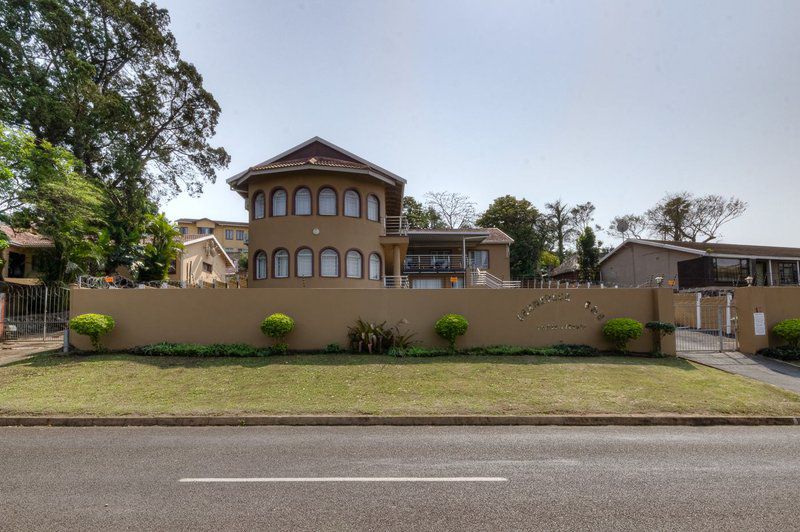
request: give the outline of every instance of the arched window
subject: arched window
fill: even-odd
[[[266,279],[267,275],[267,254],[263,251],[258,251],[255,255],[255,266],[254,275],[255,279]]]
[[[362,278],[362,256],[360,252],[355,250],[349,250],[346,255],[346,276],[352,278]]]
[[[370,194],[367,199],[367,218],[372,221],[379,221],[380,213],[379,200],[374,194]]]
[[[381,280],[381,260],[380,256],[376,253],[371,253],[369,257],[369,280]]]
[[[320,253],[320,275],[323,277],[339,277],[339,256],[337,251],[333,249],[326,249]]]
[[[277,278],[285,278],[289,276],[289,253],[284,249],[280,249],[282,250],[277,250],[274,254],[273,276]]]
[[[324,215],[333,216],[337,214],[337,199],[336,192],[330,188],[327,187],[320,189],[318,203],[318,215]]]
[[[253,219],[261,219],[265,217],[265,197],[263,192],[258,192],[255,196],[253,200]]]
[[[358,193],[354,190],[347,190],[344,195],[344,215],[350,217],[360,217],[360,197]]]
[[[294,205],[294,215],[311,215],[311,194],[308,188],[302,187],[295,192]]]
[[[311,249],[305,248],[297,251],[296,259],[297,277],[313,277],[313,253]]]
[[[287,196],[286,191],[282,189],[278,189],[273,192],[272,197],[272,216],[287,216]]]

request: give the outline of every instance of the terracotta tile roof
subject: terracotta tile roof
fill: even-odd
[[[10,242],[10,244],[18,247],[39,248],[50,248],[54,246],[53,241],[49,238],[30,231],[17,231],[5,224],[0,224],[0,231],[6,234]]]
[[[309,156],[311,157],[274,162],[266,165],[253,167],[249,170],[256,171],[295,167],[307,165],[330,167],[354,169],[369,170],[370,166],[361,163],[333,158],[317,156]]]
[[[505,243],[510,244],[514,242],[513,238],[498,228],[487,228],[486,230],[491,234],[481,243],[485,243],[498,244]]]
[[[717,254],[728,255],[768,257],[795,257],[800,258],[800,248],[769,246],[749,245],[709,242],[704,243],[698,242],[665,241],[657,240],[651,240],[643,239],[641,242],[667,245],[685,248],[704,252],[711,255]]]

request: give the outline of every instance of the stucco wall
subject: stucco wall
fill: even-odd
[[[697,257],[697,255],[678,251],[637,244],[629,244],[603,262],[600,267],[602,279],[607,285],[632,286],[638,286],[648,282],[652,277],[663,276],[667,280],[675,278],[678,274],[677,263],[684,260],[689,260]]]
[[[773,327],[782,320],[800,318],[800,287],[747,287],[736,289],[734,293],[734,302],[738,318],[738,334],[741,352],[752,354],[763,348],[782,345],[782,341],[771,332]],[[763,336],[755,336],[754,315],[758,312],[763,312],[765,316],[767,334]]]
[[[416,290],[306,289],[186,290],[171,289],[93,290],[75,288],[71,294],[71,316],[91,312],[110,314],[118,324],[103,342],[108,348],[119,349],[158,342],[227,343],[270,344],[258,329],[262,318],[274,312],[284,312],[296,319],[296,329],[288,339],[291,347],[298,349],[320,349],[330,343],[347,344],[346,330],[357,318],[394,324],[405,318],[421,346],[445,346],[433,329],[434,322],[446,312],[462,313],[470,322],[469,332],[458,343],[463,346],[506,345],[542,346],[560,343],[579,343],[609,348],[601,332],[602,323],[613,317],[631,317],[643,322],[659,319],[669,321],[673,312],[672,293],[669,289],[606,289],[551,290],[533,289],[501,290]],[[652,339],[647,333],[630,347],[637,351],[650,351]],[[73,334],[71,341],[80,348],[90,347],[85,338]],[[674,353],[674,339],[667,337],[664,351]]]

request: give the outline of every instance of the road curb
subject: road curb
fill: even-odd
[[[563,416],[555,415],[535,416],[199,416],[177,417],[138,417],[132,416],[110,417],[0,417],[0,426],[99,427],[146,426],[378,426],[559,426],[717,426],[721,425],[756,426],[800,425],[800,417],[788,416],[742,416],[616,415]]]

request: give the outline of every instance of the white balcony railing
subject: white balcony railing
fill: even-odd
[[[408,276],[404,275],[399,276],[384,276],[383,280],[383,284],[385,288],[410,288],[410,284]]]
[[[408,234],[409,226],[406,216],[387,216],[383,218],[384,234],[388,236],[404,236]]]
[[[421,255],[413,254],[411,255],[406,255],[403,265],[403,272],[443,272],[462,271],[465,269],[463,255],[446,255],[442,254],[430,255]]]
[[[521,281],[505,281],[484,270],[476,268],[472,271],[471,280],[471,286],[481,286],[489,288],[500,289],[521,288]]]

